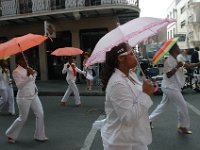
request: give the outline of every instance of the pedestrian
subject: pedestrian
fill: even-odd
[[[1,95],[0,104],[0,113],[2,109],[8,102],[8,109],[9,115],[15,115],[15,111],[14,94],[12,84],[12,80],[10,74],[10,70],[8,68],[6,60],[0,60],[0,97]]]
[[[189,53],[187,49],[184,49],[184,51],[183,49],[177,57],[177,60],[180,61],[187,63],[190,63]]]
[[[8,142],[10,143],[14,143],[18,136],[23,126],[27,119],[29,112],[30,108],[34,112],[36,120],[36,127],[34,135],[34,138],[36,141],[43,142],[47,141],[48,139],[45,134],[44,119],[44,114],[42,105],[40,100],[38,96],[38,90],[36,86],[35,81],[37,74],[37,72],[27,65],[28,61],[26,57],[20,53],[16,55],[16,60],[17,66],[15,70],[13,71],[12,75],[18,89],[16,99],[19,110],[19,116],[6,131],[6,135],[8,138]]]
[[[200,65],[200,63],[186,63],[182,61],[178,62],[176,58],[180,54],[180,50],[176,42],[173,47],[170,49],[168,58],[165,60],[164,65],[164,71],[162,83],[162,87],[163,95],[162,100],[158,106],[156,108],[151,114],[149,117],[152,127],[152,122],[158,118],[162,113],[166,111],[170,103],[172,103],[176,106],[177,110],[178,120],[178,132],[185,134],[191,134],[192,132],[190,129],[190,121],[187,104],[181,92],[183,87],[185,83],[184,67],[188,68],[192,68]]]
[[[151,129],[150,128],[148,116],[148,110],[151,106],[153,104],[150,97],[154,91],[154,87],[152,85],[149,80],[145,80],[142,86],[137,83],[134,79],[134,75],[132,78],[129,78],[129,73],[130,69],[136,67],[137,63],[135,56],[131,53],[131,48],[127,43],[122,43],[114,47],[106,53],[106,58],[102,81],[102,89],[106,91],[106,98],[105,105],[106,119],[102,121],[103,125],[101,129],[101,135],[102,137],[104,150],[148,150],[148,146],[152,141]]]
[[[75,97],[75,103],[76,107],[77,107],[81,106],[81,102],[78,88],[76,84],[76,80],[77,72],[81,74],[85,75],[85,72],[81,70],[77,67],[75,63],[73,63],[73,59],[72,56],[69,56],[68,58],[68,62],[65,64],[64,65],[62,72],[63,74],[67,73],[66,80],[68,84],[68,88],[65,93],[61,100],[61,106],[66,106],[67,104],[68,99],[71,93],[73,92],[73,93]]]
[[[195,47],[193,53],[191,55],[191,63],[198,63],[200,60],[199,54],[200,55],[199,47]]]
[[[93,73],[93,71],[92,68],[93,70],[92,66],[90,66],[86,67],[86,63],[89,57],[89,53],[87,52],[85,52],[84,55],[83,65],[83,69],[88,75],[89,73],[91,77]],[[86,78],[86,82],[87,90],[90,90],[91,92],[92,88],[92,80],[90,80]]]

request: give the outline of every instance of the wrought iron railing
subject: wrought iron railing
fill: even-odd
[[[65,9],[72,9],[82,7],[86,7],[102,5],[132,5],[138,7],[139,7],[139,0],[0,0],[0,16],[13,16],[19,14],[34,13],[38,13],[52,10]]]

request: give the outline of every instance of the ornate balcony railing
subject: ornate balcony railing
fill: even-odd
[[[132,5],[136,7],[139,7],[139,0],[0,0],[0,16],[13,16],[19,14],[33,13],[49,11],[53,10],[64,9],[71,9],[83,7],[88,7],[102,5]]]

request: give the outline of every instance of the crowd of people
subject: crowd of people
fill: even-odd
[[[174,104],[177,108],[178,120],[178,132],[185,134],[191,134],[190,125],[190,119],[186,102],[181,92],[185,82],[184,68],[189,69],[196,67],[200,67],[198,48],[197,47],[191,57],[194,61],[188,62],[186,50],[181,53],[176,42],[169,51],[169,56],[164,62],[162,88],[163,94],[162,101],[150,115],[148,113],[149,109],[153,104],[151,96],[154,92],[154,87],[151,81],[145,78],[141,82],[137,77],[133,70],[138,64],[137,59],[133,53],[131,47],[126,43],[121,43],[107,52],[101,81],[102,83],[102,90],[105,91],[105,108],[106,118],[101,123],[101,133],[104,150],[148,150],[148,146],[152,141],[151,129],[153,128],[152,123],[159,116],[166,111],[170,103]],[[29,67],[27,58],[21,53],[16,55],[16,60],[17,68],[11,73],[18,90],[16,97],[16,101],[19,111],[19,115],[7,130],[6,134],[9,143],[14,143],[18,137],[28,116],[30,109],[34,112],[36,120],[36,127],[34,135],[34,140],[41,142],[49,141],[45,133],[44,116],[43,108],[39,97],[38,96],[38,90],[35,82],[37,73],[33,68]],[[73,61],[73,57],[68,57],[68,62],[64,66],[61,73],[66,74],[66,80],[68,84],[68,88],[65,93],[60,102],[61,106],[67,106],[68,99],[72,91],[75,99],[75,107],[81,107],[81,100],[76,82],[77,73],[82,74],[86,77],[86,85],[87,90],[92,90],[92,80],[87,78],[87,74],[92,74],[92,68],[86,67],[85,63],[89,57],[89,53],[84,52],[83,70],[79,69]],[[2,59],[0,62],[0,93],[1,97],[0,102],[0,111],[7,102],[8,104],[8,111],[11,116],[15,114],[13,87],[9,71]]]

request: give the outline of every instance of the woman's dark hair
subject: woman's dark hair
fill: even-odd
[[[123,53],[123,52],[127,51],[127,45],[126,43],[123,43],[119,44],[119,45],[112,48],[110,52],[109,50],[106,54],[106,58],[104,66],[102,73],[102,78],[101,82],[102,86],[102,90],[105,91],[106,88],[109,80],[111,76],[115,70],[118,66],[118,58],[119,54]]]
[[[176,42],[171,48],[169,51],[170,54],[172,54],[175,49],[179,48]]]
[[[19,54],[16,54],[15,59],[17,65],[19,61],[19,60],[24,59],[24,57],[22,53],[17,53]]]

